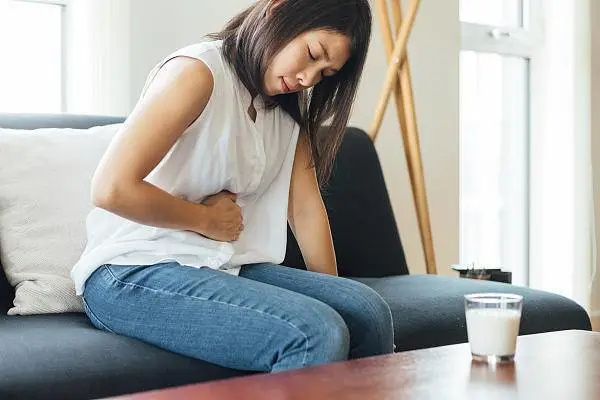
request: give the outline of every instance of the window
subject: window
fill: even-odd
[[[30,0],[0,0],[0,89],[0,112],[54,113],[64,111],[65,98],[64,81],[64,67],[65,63],[63,26],[65,3],[58,1]]]
[[[531,65],[534,60],[535,43],[530,0],[460,0],[460,10],[462,38],[460,61],[460,241],[460,263],[502,268],[513,272],[513,284],[528,285],[529,255],[529,157],[531,97],[530,93]]]
[[[527,26],[529,22],[529,6],[528,1],[520,0],[460,0],[460,18],[462,22],[479,24],[497,27],[522,28]]]

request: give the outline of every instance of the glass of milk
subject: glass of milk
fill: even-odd
[[[468,340],[471,348],[472,358],[476,361],[495,363],[513,362],[516,350],[516,342],[519,331],[522,307],[522,296],[514,294],[500,293],[478,293],[465,295],[465,306]]]

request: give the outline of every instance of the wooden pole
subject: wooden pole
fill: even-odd
[[[391,61],[384,80],[384,87],[379,101],[376,108],[375,119],[371,127],[370,133],[372,138],[376,139],[389,99],[391,92],[398,81],[398,72],[401,64],[400,60],[405,51],[407,42],[415,20],[420,0],[411,0],[407,17],[402,23],[398,32],[395,45],[390,58]],[[385,17],[388,18],[387,6],[383,10]]]
[[[406,53],[406,44],[415,19],[420,0],[413,0],[409,8],[408,18],[404,21],[399,0],[391,0],[395,31],[397,35],[396,44],[394,45],[386,0],[378,0],[378,9],[388,61],[390,63],[384,89],[376,113],[376,117],[372,127],[371,138],[376,140],[389,99],[390,93],[393,89],[396,102],[396,111],[405,150],[405,154],[413,195],[413,200],[415,205],[426,266],[427,274],[437,274],[437,272],[429,214],[421,155],[420,146],[409,63]]]

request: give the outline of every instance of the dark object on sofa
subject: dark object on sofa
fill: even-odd
[[[354,277],[375,289],[390,303],[394,316],[397,350],[402,351],[465,342],[466,336],[462,296],[467,293],[511,291],[525,296],[521,334],[570,329],[591,329],[587,313],[574,302],[558,295],[500,283],[436,276],[410,276],[408,270],[376,152],[368,136],[358,129],[349,129],[337,160],[333,179],[324,199],[329,211],[341,275]],[[165,387],[232,377],[246,374],[164,351],[139,341],[94,329],[83,314],[64,314],[21,316],[7,316],[6,312],[13,297],[13,291],[0,271],[0,390],[0,398],[48,398],[73,399],[96,398]],[[84,128],[123,121],[115,118],[63,115],[0,115],[0,127],[31,129],[43,127],[69,127]],[[303,261],[294,238],[290,235],[285,265],[303,268]]]

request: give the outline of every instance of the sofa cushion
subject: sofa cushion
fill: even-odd
[[[13,287],[9,284],[0,261],[0,315],[7,313],[8,309],[13,308],[14,291]]]
[[[558,295],[538,290],[503,283],[429,275],[419,276],[415,275],[376,279],[368,278],[358,278],[357,280],[366,284],[375,290],[389,303],[392,310],[394,324],[396,351],[412,350],[467,342],[466,325],[464,310],[464,294],[480,292],[502,292],[515,293],[523,296],[523,307],[520,334],[528,334],[571,329],[591,330],[590,320],[585,310],[573,301]]]
[[[14,398],[33,399],[42,398],[71,399],[85,399],[103,397],[238,376],[246,373],[228,369],[165,351],[140,341],[98,330],[91,325],[85,314],[62,314],[0,317],[0,372],[0,399]]]
[[[27,130],[0,129],[0,248],[3,268],[10,284],[16,288],[14,307],[9,310],[9,314],[25,314],[82,311],[80,299],[75,296],[73,285],[69,275],[71,268],[79,257],[85,244],[85,217],[92,207],[89,192],[91,177],[110,140],[120,125],[116,124],[87,129],[49,129]]]
[[[124,118],[85,115],[63,114],[12,114],[0,113],[0,128],[15,129],[63,128],[72,128],[85,129],[97,126],[115,124],[123,122]],[[6,313],[9,308],[13,307],[14,290],[10,285],[7,280],[2,267],[1,256],[0,258],[0,314]]]
[[[140,341],[98,330],[91,325],[84,314],[54,314],[26,316],[0,316],[0,371],[0,398],[47,398],[50,392],[53,398],[70,399],[102,397],[243,375],[245,372],[227,369],[164,351]],[[435,276],[401,276],[385,278],[356,278],[380,293],[391,306],[394,320],[397,351],[401,351],[466,342],[463,294],[477,292],[513,292],[524,296],[523,320],[521,326],[521,334],[568,329],[590,329],[589,319],[584,310],[575,303],[561,296],[526,288],[499,283]]]

